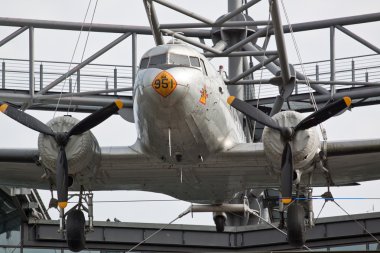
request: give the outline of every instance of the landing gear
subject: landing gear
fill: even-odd
[[[226,221],[226,217],[223,215],[217,215],[214,217],[214,221],[216,226],[216,231],[222,233],[220,232],[224,232],[225,228]]]
[[[305,245],[306,239],[306,228],[312,228],[314,225],[314,217],[312,201],[312,191],[311,187],[305,187],[301,188],[298,184],[296,187],[296,194],[293,198],[293,202],[287,205],[284,204],[280,205],[280,211],[281,217],[280,224],[281,228],[286,228],[287,232],[287,236],[288,242],[291,246],[299,248]],[[286,220],[284,217],[284,212],[287,211]]]
[[[295,247],[302,247],[305,243],[306,239],[305,238],[305,211],[303,206],[297,202],[295,202],[288,207],[286,224],[287,222],[287,230],[288,240],[289,244]]]
[[[71,209],[67,214],[66,223],[66,231],[67,241],[68,247],[71,251],[78,252],[84,249],[85,247],[85,219],[84,215],[82,211],[77,209],[75,210]]]
[[[85,234],[93,231],[93,194],[90,192],[86,193],[82,190],[79,194],[74,194],[69,196],[69,200],[75,197],[79,197],[78,203],[68,211],[65,213],[64,209],[60,208],[60,228],[58,232],[64,233],[66,234],[68,249],[74,252],[79,252],[85,248]],[[88,224],[86,227],[86,222],[84,212],[88,213]]]

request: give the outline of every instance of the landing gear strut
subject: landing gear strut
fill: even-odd
[[[65,213],[64,209],[60,208],[60,227],[58,232],[66,234],[68,249],[74,252],[79,252],[85,248],[85,234],[93,231],[93,196],[92,192],[84,193],[82,189],[79,194],[74,194],[69,196],[69,200],[75,197],[79,197],[78,204],[77,204]],[[88,213],[88,224],[86,227],[86,222],[84,212]]]

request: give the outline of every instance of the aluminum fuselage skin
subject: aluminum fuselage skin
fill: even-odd
[[[164,161],[176,164],[185,163],[200,163],[216,152],[228,149],[237,143],[245,142],[243,130],[236,111],[226,103],[229,96],[227,88],[221,76],[213,67],[206,58],[190,47],[182,44],[166,44],[154,48],[148,51],[142,58],[165,54],[167,55],[174,54],[196,57],[203,61],[207,74],[200,68],[190,66],[166,65],[142,69],[138,71],[134,87],[134,116],[138,139],[144,152],[157,157]],[[163,71],[169,73],[175,80],[177,84],[176,88],[166,97],[155,90],[154,85],[155,78]]]

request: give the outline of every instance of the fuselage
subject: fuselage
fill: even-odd
[[[206,159],[210,154],[227,149],[237,143],[245,142],[244,134],[236,111],[226,103],[229,94],[227,88],[221,76],[208,61],[205,57],[187,45],[181,44],[166,44],[150,49],[142,58],[140,66],[136,79],[134,89],[134,116],[137,129],[138,140],[144,151],[165,161],[173,163],[187,163],[201,162]]]

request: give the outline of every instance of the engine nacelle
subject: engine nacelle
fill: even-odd
[[[298,169],[301,170],[309,168],[317,152],[319,152],[320,146],[320,142],[318,134],[315,127],[305,130],[298,131],[290,143],[292,148],[293,155],[294,169]],[[273,168],[279,172],[281,169],[281,161],[285,143],[278,131],[265,127],[262,135],[264,150],[268,160],[272,165]],[[295,127],[304,117],[302,114],[294,111],[286,111],[278,113],[272,117],[280,126],[287,127]]]
[[[69,173],[79,185],[87,184],[90,179],[94,177],[101,160],[101,153],[99,145],[94,135],[89,130],[81,135],[71,136],[65,149],[68,161],[68,167]],[[40,134],[38,140],[38,146],[40,153],[40,158],[43,165],[48,169],[55,172],[56,168],[56,162],[59,148],[53,137],[42,134]],[[67,132],[80,121],[70,116],[61,116],[53,119],[46,124],[55,132]]]

